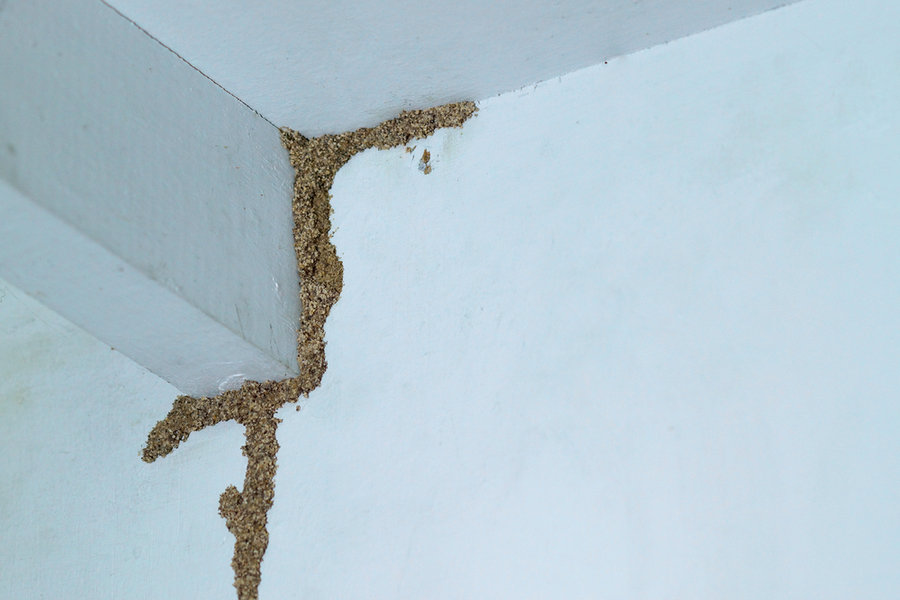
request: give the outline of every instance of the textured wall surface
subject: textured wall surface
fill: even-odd
[[[326,326],[329,371],[299,412],[285,411],[260,598],[363,598],[849,598],[892,599],[898,595],[900,464],[900,355],[895,351],[900,334],[900,182],[893,164],[900,151],[899,9],[888,2],[808,1],[481,103],[479,113],[461,130],[444,131],[407,153],[402,149],[359,154],[339,173],[332,189],[336,245],[345,265],[344,291]],[[0,547],[0,596],[95,597],[228,597],[232,540],[216,512],[219,492],[243,477],[240,427],[228,423],[199,432],[173,455],[148,466],[138,459],[143,433],[168,410],[174,391],[46,313],[5,286],[0,311],[2,492]],[[417,165],[428,148],[432,173]]]

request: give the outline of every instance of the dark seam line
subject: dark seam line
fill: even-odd
[[[188,61],[177,52],[154,36],[133,20],[113,6],[106,0],[99,0],[106,6],[139,30],[148,37],[176,56],[186,64],[243,105],[272,126],[279,130],[281,129],[259,112],[233,93],[227,89],[201,70]]]

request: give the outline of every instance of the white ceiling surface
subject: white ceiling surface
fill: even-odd
[[[482,0],[441,1],[431,0],[374,2],[266,0],[252,3],[252,9],[242,0],[106,0],[110,4],[276,125],[286,125],[310,135],[343,131],[379,122],[403,110],[465,99],[481,99],[595,64],[609,57],[626,54],[786,4],[792,0],[592,0],[489,2]]]

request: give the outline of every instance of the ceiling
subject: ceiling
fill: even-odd
[[[402,110],[464,99],[482,99],[598,63],[606,58],[626,54],[789,3],[793,0],[579,0],[488,2],[482,0],[353,2],[346,0],[264,0],[248,4],[240,0],[105,0],[109,4],[276,125],[286,125],[310,135],[348,130],[382,121]]]

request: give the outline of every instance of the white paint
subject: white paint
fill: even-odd
[[[346,287],[327,324],[329,370],[300,413],[281,411],[279,468],[260,598],[576,598],[895,599],[900,588],[900,439],[900,356],[896,350],[900,334],[900,183],[892,162],[900,152],[899,7],[889,2],[809,1],[482,103],[478,116],[464,127],[416,144],[416,153],[368,151],[342,169],[334,187],[336,242],[345,263]],[[174,388],[157,383],[99,344],[92,345],[31,306],[51,326],[16,335],[9,332],[29,318],[20,310],[0,315],[0,469],[0,538],[0,597],[228,598],[232,539],[216,512],[219,492],[243,479],[240,427],[227,423],[197,434],[170,456],[148,467],[136,458],[146,432],[168,409]],[[431,151],[431,175],[416,168],[424,148]],[[18,389],[28,400],[9,411]]]
[[[250,343],[289,372],[296,373],[296,324],[299,314],[298,286],[291,231],[290,200],[293,173],[274,127],[101,2],[10,0],[0,11],[0,57],[16,57],[0,62],[0,176],[188,304],[182,312],[204,313],[234,333],[230,345]],[[101,295],[69,309],[65,297],[49,298],[48,303],[99,335],[92,323],[130,307],[111,307]],[[152,358],[183,379],[218,353],[213,350],[183,364],[167,359],[167,353]],[[147,306],[136,309],[150,315],[158,307],[159,316],[129,326],[134,338],[157,319],[166,320],[162,307]],[[86,257],[72,257],[78,274],[96,275]],[[248,363],[245,373],[255,379],[267,373]],[[169,339],[168,353],[177,354],[178,340]],[[212,346],[222,340],[212,335],[199,345]],[[235,372],[230,365],[216,375],[226,377]],[[206,327],[198,321],[192,329]]]
[[[425,107],[465,99],[482,99],[562,74],[783,5],[793,0],[573,0],[506,2],[422,0],[387,0],[379,2],[268,0],[254,2],[251,10],[244,1],[188,2],[181,0],[106,0],[206,74],[278,125],[287,125],[308,135],[340,132],[374,124],[395,116],[400,110]]]
[[[9,281],[127,356],[188,394],[216,394],[225,389],[238,388],[251,372],[256,379],[282,379],[292,372],[277,361],[98,244],[36,205],[0,180],[0,271]]]

